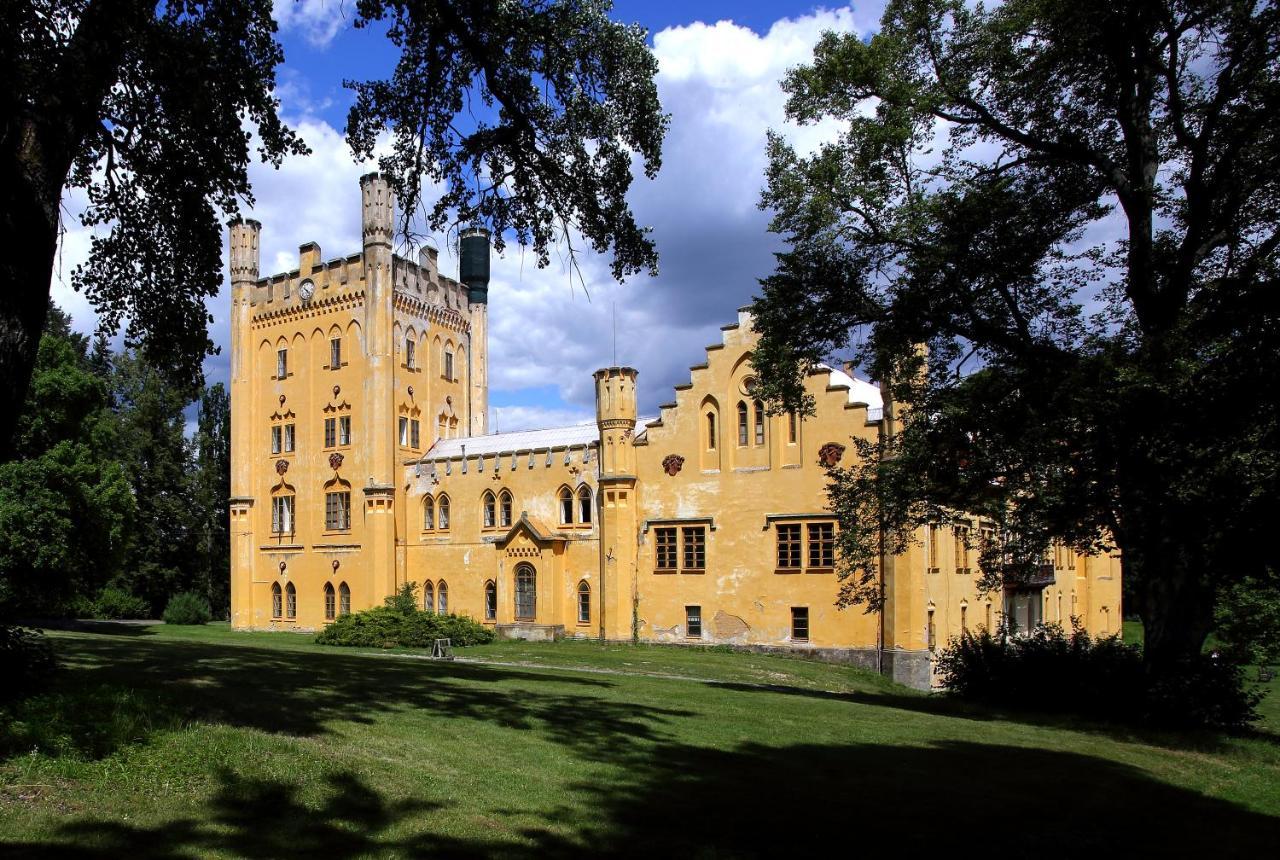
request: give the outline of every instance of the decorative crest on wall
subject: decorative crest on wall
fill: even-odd
[[[846,447],[834,442],[830,442],[823,445],[819,450],[818,454],[820,464],[826,467],[833,467],[841,461]]]
[[[681,471],[685,458],[677,454],[670,454],[665,457],[661,464],[664,471],[670,476],[675,476]]]

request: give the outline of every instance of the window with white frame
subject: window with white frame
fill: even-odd
[[[272,498],[272,532],[276,534],[288,534],[294,532],[294,495],[277,495]]]

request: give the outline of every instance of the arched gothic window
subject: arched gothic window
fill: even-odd
[[[425,495],[423,502],[423,530],[430,531],[435,529],[435,503],[432,495]]]
[[[593,504],[592,493],[590,487],[584,484],[578,491],[579,513],[579,522],[584,525],[590,525],[592,522]]]
[[[495,498],[492,492],[486,491],[483,496],[482,506],[483,510],[483,517],[482,522],[484,528],[494,528],[496,521],[496,503]]]
[[[515,573],[515,615],[517,620],[526,621],[534,620],[536,616],[536,573],[533,567],[527,563],[517,566]]]
[[[746,446],[748,443],[748,409],[745,402],[741,401],[737,405],[738,435],[738,446]]]
[[[296,589],[292,583],[287,583],[285,590],[285,614],[287,619],[295,619],[297,614]]]
[[[339,585],[339,614],[346,615],[351,613],[351,597],[350,590],[347,584],[344,582]]]
[[[573,498],[572,491],[567,487],[562,487],[559,493],[560,523],[563,525],[569,525],[573,524]]]
[[[428,579],[423,585],[423,608],[425,612],[434,613],[436,608],[435,599],[435,593],[433,583]]]
[[[485,585],[485,602],[484,606],[485,616],[485,620],[491,621],[496,620],[497,604],[496,583],[489,581]]]
[[[590,587],[586,581],[580,581],[577,592],[578,604],[578,622],[584,624],[590,622]]]
[[[765,413],[763,404],[758,399],[754,403],[754,444],[758,446],[765,444]]]
[[[325,583],[324,590],[324,616],[326,620],[334,620],[336,612],[336,597],[334,589],[331,583]]]
[[[283,614],[283,607],[282,592],[279,583],[273,583],[271,588],[272,600],[272,619],[280,619]]]
[[[512,525],[513,501],[511,493],[505,490],[500,494],[499,505],[500,523],[502,527],[509,527]]]
[[[707,432],[707,443],[706,447],[711,450],[716,449],[717,445],[716,417],[714,412],[706,412]]]
[[[448,597],[448,587],[446,581],[442,580],[438,583],[437,591],[438,603],[438,610],[440,614],[448,614],[449,610]]]
[[[441,531],[448,531],[450,527],[450,501],[447,495],[441,494],[437,500],[438,529]]]

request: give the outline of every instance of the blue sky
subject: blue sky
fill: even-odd
[[[882,3],[829,6],[782,2],[644,2],[619,0],[612,16],[646,26],[659,64],[658,95],[672,119],[657,180],[637,178],[629,198],[640,222],[653,228],[660,258],[659,277],[637,277],[620,286],[609,277],[607,259],[585,254],[578,259],[590,296],[572,286],[563,256],[553,254],[552,266],[540,270],[513,245],[494,263],[490,299],[491,426],[508,431],[589,420],[593,415],[591,371],[612,361],[612,315],[617,312],[618,360],[639,368],[641,410],[651,415],[704,356],[703,347],[719,340],[719,331],[756,292],[758,279],[769,273],[778,240],[766,231],[768,215],[757,208],[765,164],[765,131],[782,130],[803,150],[835,135],[836,127],[796,128],[785,123],[779,81],[789,68],[809,60],[813,43],[826,29],[867,33],[879,19]],[[312,156],[288,160],[280,171],[257,165],[250,171],[257,201],[252,214],[263,223],[263,274],[296,268],[299,244],[318,241],[327,259],[359,250],[358,176],[372,167],[354,163],[342,135],[352,94],[341,86],[344,78],[367,79],[388,75],[397,55],[378,27],[354,30],[352,0],[275,0],[285,60],[277,75],[283,115],[313,148]],[[69,290],[70,270],[87,254],[88,234],[70,217],[52,292],[83,330],[96,321],[85,300]],[[210,382],[226,380],[227,292],[208,304],[215,320],[210,333],[224,351],[206,362]],[[441,253],[442,270],[454,275],[457,262]],[[67,212],[78,212],[77,200],[67,200]]]

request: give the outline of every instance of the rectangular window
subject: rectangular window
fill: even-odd
[[[288,534],[293,532],[294,496],[277,496],[272,499],[272,532],[276,534]]]
[[[420,447],[420,422],[416,419],[411,419],[410,424],[410,447],[416,449]]]
[[[271,427],[271,454],[279,454],[282,450],[282,427],[278,425]]]
[[[966,574],[970,573],[969,564],[968,527],[955,527],[953,531],[955,543],[954,556],[955,573]]]
[[[351,420],[350,416],[340,416],[338,419],[338,444],[342,446],[347,446],[351,444]]]
[[[411,340],[407,340],[405,345],[406,365],[408,369],[415,369],[415,358],[416,346],[415,342]]]
[[[777,568],[784,570],[798,570],[801,566],[801,524],[778,524],[777,529]]]
[[[341,343],[341,338],[335,338],[330,341],[331,352],[330,369],[338,369],[342,366]]]
[[[284,426],[284,452],[295,452],[295,424],[288,424]]]
[[[683,555],[682,569],[688,571],[700,571],[705,569],[705,527],[682,527]]]
[[[326,494],[326,511],[325,526],[327,530],[346,530],[350,528],[350,492],[332,492]]]
[[[927,535],[927,568],[930,573],[938,573],[940,566],[940,559],[938,547],[938,540],[939,526],[932,524],[926,525]]]
[[[677,569],[677,529],[673,527],[655,528],[656,563],[656,570],[673,571]]]
[[[792,641],[809,641],[809,612],[807,607],[791,607],[791,637]]]
[[[702,633],[701,620],[701,613],[700,606],[686,606],[686,636],[689,638],[701,638]]]
[[[828,569],[834,568],[834,554],[835,550],[834,531],[834,524],[830,522],[808,523],[808,564],[809,568]]]
[[[765,420],[764,407],[758,400],[754,404],[754,440],[755,446],[763,445],[765,441]]]
[[[791,412],[788,416],[789,422],[789,443],[794,444],[798,441],[798,418],[795,412]]]
[[[334,447],[336,443],[336,419],[327,417],[324,421],[324,447],[329,448]]]
[[[409,426],[407,417],[399,417],[398,424],[399,431],[398,435],[399,439],[399,445],[407,448],[409,439]]]
[[[287,362],[287,349],[282,348],[277,350],[277,379],[286,379],[288,369]]]
[[[452,351],[447,350],[444,352],[443,371],[443,375],[446,380],[454,380],[453,354]]]

